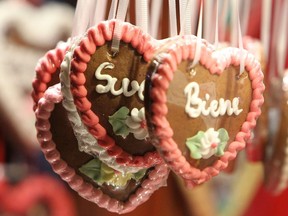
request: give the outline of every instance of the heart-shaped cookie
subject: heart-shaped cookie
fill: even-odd
[[[60,65],[64,58],[66,50],[68,49],[68,44],[64,42],[62,42],[58,44],[56,48],[47,52],[38,62],[35,69],[36,73],[36,77],[33,81],[32,86],[33,88],[32,97],[34,101],[34,106],[33,108],[35,112],[35,110],[38,102],[40,98],[41,98],[48,87],[60,82],[59,77],[60,69]]]
[[[245,149],[246,151],[247,159],[252,162],[264,161],[266,145],[268,141],[268,124],[269,126],[268,117],[268,91],[264,91],[264,102],[261,109],[262,112],[261,115],[257,121],[257,124],[252,133],[251,137],[252,138],[247,141],[247,145]],[[263,45],[262,44],[259,40],[252,38],[246,35],[243,39],[243,47],[249,52],[253,54],[260,63],[261,65],[261,69],[265,75],[266,68],[266,64]],[[265,80],[264,78],[264,82],[268,80],[267,79]]]
[[[143,33],[140,29],[128,23],[112,20],[103,22],[88,30],[86,35],[75,49],[74,53],[71,57],[71,91],[76,109],[88,131],[96,138],[99,146],[105,149],[108,155],[114,158],[118,164],[130,167],[144,167],[148,168],[156,164],[161,163],[161,158],[149,140],[144,111],[144,83],[147,70],[154,51],[156,48],[154,40],[148,35]],[[118,53],[112,53],[111,48],[114,32],[118,28],[120,44]],[[68,97],[65,92],[63,90],[64,97]]]
[[[246,51],[235,48],[225,48],[215,52],[209,44],[202,41],[200,59],[198,64],[192,65],[195,55],[197,40],[194,36],[185,36],[173,45],[166,48],[167,51],[158,54],[154,59],[154,67],[150,68],[151,75],[146,78],[145,97],[146,116],[150,131],[150,138],[172,170],[184,178],[188,186],[193,186],[211,178],[227,167],[229,161],[235,158],[238,151],[245,147],[245,142],[250,136],[250,132],[256,124],[256,120],[261,112],[260,107],[263,102],[263,96],[264,86],[260,63],[256,60],[254,56]],[[239,68],[241,57],[243,57],[245,70],[240,73]]]
[[[36,113],[37,120],[36,125],[38,133],[37,137],[47,160],[51,165],[54,171],[60,175],[62,179],[66,181],[79,195],[88,200],[97,204],[101,207],[105,208],[110,211],[120,213],[126,213],[132,210],[144,202],[150,197],[152,193],[160,187],[165,185],[169,172],[166,164],[162,163],[135,173],[122,173],[111,168],[104,163],[98,160],[96,155],[92,156],[88,154],[79,151],[78,146],[78,142],[74,133],[66,112],[61,103],[63,97],[60,88],[60,84],[50,87],[39,101]]]
[[[288,103],[287,105],[288,99],[288,70],[285,71],[283,78],[281,96],[282,98],[280,104],[281,104],[280,109],[280,115],[279,120],[280,118],[279,126],[277,127],[277,131],[274,138],[270,140],[274,143],[270,146],[273,147],[271,156],[266,158],[265,169],[265,184],[267,189],[271,192],[275,194],[280,193],[285,190],[288,186],[288,126]],[[274,110],[273,115],[273,119],[278,119],[278,117],[274,115],[277,113]]]

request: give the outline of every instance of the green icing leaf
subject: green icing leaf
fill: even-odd
[[[199,131],[195,136],[188,138],[187,137],[186,144],[186,145],[190,151],[190,156],[194,159],[201,159],[202,157],[201,152],[200,154],[199,149],[201,146],[201,140],[204,136],[205,133],[203,131]]]
[[[126,138],[129,133],[130,132],[128,127],[125,123],[125,122],[128,117],[129,112],[130,112],[128,108],[124,106],[123,106],[111,116],[109,116],[109,120],[108,120],[111,125],[112,125],[113,131],[116,135],[119,135],[123,137],[124,138]]]
[[[202,157],[202,156],[199,150],[200,150],[201,146],[201,139],[205,136],[205,132],[201,131],[200,131],[194,136],[186,139],[186,145],[190,151],[190,157],[194,159],[201,159]],[[224,154],[224,150],[229,139],[229,135],[228,133],[224,128],[220,128],[217,132],[219,133],[218,137],[220,140],[220,142],[217,148],[217,150],[215,154],[217,156],[221,156]]]
[[[220,140],[220,143],[217,148],[217,152],[214,154],[217,156],[222,156],[224,154],[224,150],[229,139],[229,135],[227,131],[223,128],[220,128],[218,131],[219,135],[218,136]]]
[[[81,167],[79,169],[80,172],[97,182],[100,178],[101,164],[102,162],[98,159],[94,159],[85,164]]]
[[[139,171],[134,174],[133,179],[137,181],[141,180],[145,175],[147,170],[145,169],[143,169]]]
[[[146,172],[146,169],[141,170],[133,174],[134,173],[123,173],[117,172],[113,169],[104,163],[103,163],[97,158],[95,158],[90,161],[79,168],[79,171],[91,179],[98,184],[101,185],[105,183],[109,185],[120,187],[122,187],[126,186],[128,182],[132,179],[134,179],[138,181],[144,177]]]

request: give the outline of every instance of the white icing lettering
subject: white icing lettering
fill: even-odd
[[[118,80],[116,80],[118,79],[107,74],[101,74],[102,69],[112,69],[116,66],[109,62],[105,62],[101,64],[98,67],[95,72],[95,76],[98,80],[102,80],[107,81],[107,84],[105,85],[100,84],[96,85],[96,92],[100,94],[107,93],[110,91],[112,95],[118,96],[122,94],[127,97],[131,97],[132,96],[138,92],[138,96],[140,100],[144,101],[144,95],[143,95],[145,84],[145,80],[142,81],[140,85],[139,84],[135,79],[131,81],[127,78],[123,78],[120,89],[116,90],[115,89],[115,85]],[[131,87],[131,90],[128,90],[129,86],[130,83]]]
[[[220,98],[218,102],[217,100],[212,100],[209,105],[208,102],[210,98],[210,94],[205,94],[205,98],[204,100],[200,98],[199,97],[199,84],[195,82],[191,82],[185,87],[184,92],[187,98],[187,101],[185,107],[185,112],[192,118],[196,118],[200,116],[201,114],[205,116],[211,115],[213,117],[224,116],[226,112],[228,116],[235,114],[235,115],[239,115],[243,110],[238,108],[239,104],[239,98],[235,97],[232,101],[228,100],[224,100],[223,98]]]

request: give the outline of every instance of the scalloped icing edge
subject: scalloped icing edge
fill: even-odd
[[[78,193],[82,197],[97,204],[100,208],[105,208],[109,211],[121,214],[130,212],[138,206],[148,200],[154,191],[165,185],[169,174],[169,169],[165,163],[158,164],[148,175],[148,177],[144,180],[135,193],[130,196],[127,202],[122,202],[110,197],[102,192],[101,190],[96,188],[91,184],[87,182],[80,176],[76,174],[75,170],[66,163],[61,157],[61,155],[52,139],[52,135],[50,131],[50,125],[49,120],[51,113],[54,109],[55,103],[60,103],[62,100],[62,96],[59,84],[47,89],[43,96],[39,101],[35,114],[37,119],[36,124],[38,133],[37,136],[39,142],[46,159],[51,165],[53,169],[62,179],[68,183],[70,187]]]
[[[36,76],[32,82],[33,91],[32,91],[31,95],[33,99],[34,103],[33,109],[34,111],[36,110],[39,99],[44,96],[43,95],[47,88],[47,84],[51,81],[52,76],[60,66],[64,58],[66,52],[68,48],[68,44],[67,42],[63,42],[54,49],[47,52],[43,57],[39,59],[37,64],[35,68]]]
[[[70,90],[70,74],[71,62],[74,51],[76,46],[78,45],[81,38],[77,38],[74,40],[70,42],[72,42],[69,49],[67,51],[63,60],[61,64],[60,74],[61,90],[63,97],[62,104],[66,111],[70,122],[74,132],[75,137],[77,138],[79,150],[88,153],[86,154],[98,155],[99,159],[114,169],[124,173],[127,172],[137,172],[144,167],[137,167],[124,165],[116,163],[116,158],[109,156],[105,148],[99,145],[98,144],[98,140],[91,134],[89,132],[86,127],[82,121],[80,116],[76,108],[72,94]]]
[[[108,20],[100,23],[95,27],[89,29],[85,38],[82,39],[79,46],[75,49],[72,62],[71,63],[71,72],[70,76],[71,84],[71,91],[74,97],[74,102],[80,114],[82,120],[90,133],[98,140],[98,144],[107,150],[108,154],[116,158],[116,162],[122,165],[126,164],[127,166],[144,167],[149,167],[161,163],[162,159],[156,150],[153,152],[148,152],[143,156],[134,156],[124,151],[123,149],[116,145],[114,140],[107,134],[106,129],[101,126],[97,115],[91,110],[91,105],[86,96],[86,91],[82,91],[79,89],[86,89],[85,86],[86,79],[84,74],[91,57],[96,51],[97,47],[104,45],[107,41],[111,41],[113,36],[113,32],[116,22],[122,27],[122,32],[119,39],[128,44],[130,44],[137,50],[139,54],[142,54],[145,61],[148,62],[152,59],[153,54],[156,47],[154,40],[147,34],[143,33],[141,29],[129,23],[112,20]]]
[[[182,154],[172,137],[173,132],[166,117],[167,112],[166,97],[166,91],[169,87],[169,85],[173,78],[173,74],[180,62],[188,59],[193,60],[196,43],[195,37],[189,36],[180,37],[183,41],[169,48],[165,54],[160,57],[160,64],[157,69],[156,73],[152,74],[150,91],[145,88],[145,95],[150,95],[151,99],[153,103],[149,105],[145,101],[146,107],[146,119],[153,125],[152,129],[155,134],[153,143],[169,166],[173,171],[184,179],[186,186],[191,188],[208,180],[214,176],[218,175],[220,171],[224,169],[228,166],[228,162],[232,160],[236,157],[238,151],[242,150],[245,146],[245,141],[250,135],[250,131],[256,126],[256,120],[261,113],[260,108],[264,101],[263,94],[265,87],[263,83],[263,74],[259,63],[252,54],[250,54],[245,50],[242,51],[245,56],[245,67],[251,81],[252,91],[252,100],[250,104],[250,110],[246,117],[246,121],[242,124],[241,129],[236,135],[235,141],[230,143],[223,156],[212,165],[202,170],[192,167]],[[224,69],[231,65],[235,66],[239,66],[240,62],[240,50],[237,48],[226,48],[216,51],[205,43],[201,43],[201,57],[199,63],[209,70],[211,74],[221,74]],[[148,120],[148,113],[150,109],[152,118]],[[146,80],[148,84],[150,80]],[[158,141],[156,136],[158,136]]]

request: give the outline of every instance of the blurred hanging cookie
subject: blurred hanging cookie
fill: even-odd
[[[266,89],[264,93],[264,97],[265,99],[263,105],[261,109],[261,115],[257,121],[257,124],[251,135],[251,139],[248,140],[246,149],[247,159],[252,162],[264,161],[265,157],[266,143],[267,145],[268,139],[268,104],[269,100],[268,99],[268,90]],[[247,36],[243,38],[243,45],[246,50],[254,55],[261,65],[261,69],[265,75],[265,73],[267,64],[265,60],[263,47],[261,43],[257,40]],[[267,81],[267,78],[266,80],[263,81]]]
[[[146,85],[146,95],[145,100],[147,120],[150,132],[150,137],[164,159],[172,170],[182,177],[190,187],[204,182],[214,176],[227,167],[228,163],[236,157],[238,151],[245,147],[245,143],[249,138],[251,133],[261,112],[260,108],[263,103],[263,93],[264,89],[263,76],[260,64],[253,55],[249,54],[246,50],[241,50],[237,48],[225,48],[215,52],[213,47],[206,42],[197,43],[197,39],[192,36],[186,36],[183,40],[167,47],[165,52],[159,52],[153,61],[155,66],[150,68],[151,74],[147,76]],[[243,58],[244,70],[239,71],[240,63]],[[197,45],[199,49],[197,53]]]
[[[279,126],[273,140],[271,140],[274,146],[272,154],[270,158],[266,160],[265,167],[265,183],[268,190],[274,193],[279,193],[286,189],[288,185],[288,70],[286,70],[283,76],[282,83],[281,96],[282,98],[280,102],[281,103],[280,110],[280,118]]]

